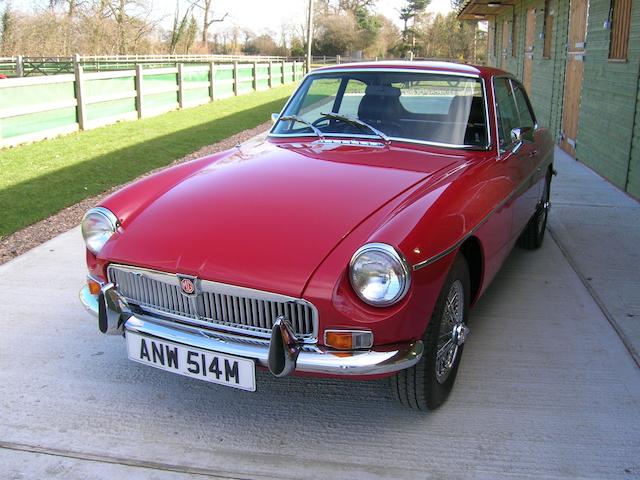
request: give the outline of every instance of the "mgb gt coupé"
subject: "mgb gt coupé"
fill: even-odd
[[[123,188],[87,212],[82,222],[89,276],[79,296],[86,307],[97,316],[101,333],[124,335],[130,360],[193,378],[250,391],[256,390],[256,368],[268,369],[274,376],[305,375],[367,379],[390,377],[392,390],[402,403],[416,409],[434,409],[443,403],[451,390],[469,332],[469,310],[487,288],[515,243],[532,250],[543,242],[548,209],[554,145],[549,131],[539,126],[523,86],[509,74],[495,69],[438,62],[378,62],[330,66],[309,73],[278,116],[269,134],[226,151],[167,169]]]

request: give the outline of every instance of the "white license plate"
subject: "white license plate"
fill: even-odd
[[[255,364],[253,360],[231,356],[191,347],[141,335],[127,330],[126,339],[129,359],[167,371],[206,381],[249,391],[256,391],[255,370]]]

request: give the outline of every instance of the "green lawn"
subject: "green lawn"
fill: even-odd
[[[151,118],[118,124],[10,149],[0,150],[0,238],[51,215],[65,207],[102,192],[113,186],[124,183],[152,169],[166,165],[203,146],[214,143],[239,132],[256,126],[268,120],[272,112],[279,112],[296,85],[287,86],[218,101],[198,107],[172,112]]]

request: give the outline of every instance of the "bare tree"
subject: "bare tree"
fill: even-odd
[[[193,3],[190,5],[182,17],[180,17],[179,6],[179,1],[177,0],[172,31],[170,41],[170,53],[175,55],[179,43],[187,33],[191,24],[193,23],[194,19],[192,14],[194,7]],[[195,37],[195,33],[191,34]]]
[[[201,38],[203,44],[206,44],[208,40],[208,31],[211,25],[218,22],[223,22],[226,18],[228,16],[228,12],[219,18],[212,18],[213,12],[213,0],[194,0],[191,4],[196,7],[202,10],[203,12],[202,35]]]

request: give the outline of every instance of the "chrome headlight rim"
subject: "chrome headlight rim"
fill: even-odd
[[[119,221],[113,212],[104,207],[95,207],[88,210],[84,215],[81,222],[81,229],[86,248],[95,255],[99,253],[109,239],[119,229],[120,225]],[[87,237],[85,229],[85,220],[92,215],[98,215],[105,219],[110,228],[111,233],[102,244],[99,248],[95,249],[90,246],[87,240]]]
[[[348,274],[350,283],[353,290],[360,299],[365,303],[371,306],[378,307],[386,307],[394,305],[403,299],[409,290],[411,285],[411,268],[403,255],[394,246],[384,243],[375,242],[368,243],[360,247],[353,255],[349,263],[349,270]],[[379,301],[373,301],[364,296],[360,290],[354,285],[352,274],[354,266],[358,259],[363,253],[376,251],[384,254],[397,263],[401,267],[403,286],[395,296],[389,300]]]

